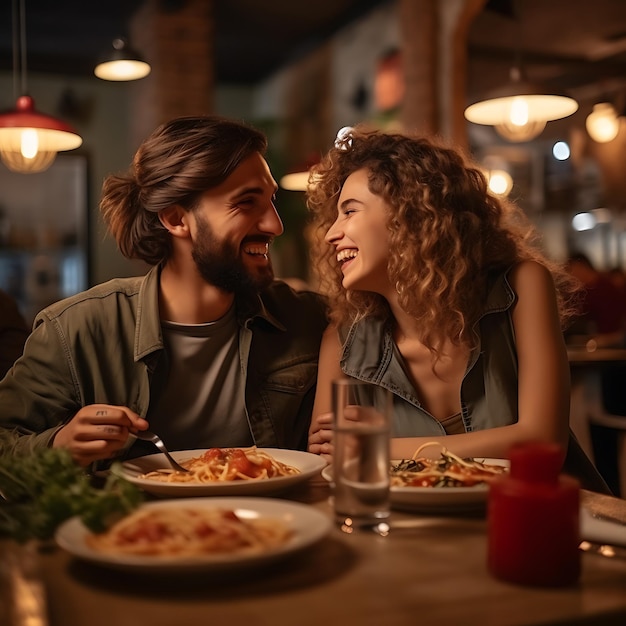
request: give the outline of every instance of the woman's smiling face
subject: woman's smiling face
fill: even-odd
[[[326,234],[325,239],[331,245],[335,246],[337,262],[341,265],[343,276],[342,284],[346,289],[375,292],[385,296],[390,288],[387,267],[389,253],[387,224],[388,214],[388,205],[381,197],[372,193],[368,185],[368,169],[359,169],[348,176],[342,188],[337,205],[338,217]]]

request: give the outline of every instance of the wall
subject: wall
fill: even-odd
[[[311,111],[329,110],[325,127],[315,129],[314,149],[327,149],[332,143],[339,128],[369,119],[377,113],[373,96],[376,62],[388,49],[400,46],[400,40],[396,2],[380,7],[338,32],[307,58],[281,70],[259,85],[255,86],[251,112],[252,119],[289,121],[292,125],[291,132],[297,135],[307,135],[302,129],[309,123]],[[329,84],[327,90],[320,92],[320,85],[312,80],[317,75],[328,76]],[[299,108],[293,107],[294,93],[299,99]],[[294,159],[304,156],[295,154]]]
[[[83,145],[75,152],[86,155],[88,162],[88,196],[87,209],[90,228],[91,262],[89,282],[93,284],[115,276],[127,276],[146,271],[142,264],[127,261],[119,253],[113,240],[105,236],[105,230],[99,216],[98,206],[102,182],[109,173],[125,169],[130,163],[135,146],[131,145],[129,126],[130,84],[105,82],[97,79],[28,74],[28,91],[35,101],[36,108],[42,112],[60,117],[74,126],[83,138]],[[12,76],[7,73],[0,73],[0,110],[14,107]],[[38,181],[38,174],[25,175],[35,185]],[[46,206],[41,206],[43,222]],[[65,96],[66,105],[58,111]]]

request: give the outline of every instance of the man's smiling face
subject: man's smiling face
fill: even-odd
[[[192,230],[192,256],[201,275],[210,284],[229,292],[257,290],[267,286],[274,277],[269,252],[269,246],[275,236],[282,234],[283,226],[274,206],[274,198],[277,186],[263,157],[255,152],[242,162],[222,184],[204,193],[198,205],[193,211],[195,226]]]

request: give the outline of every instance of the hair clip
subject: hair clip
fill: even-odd
[[[336,138],[334,144],[335,148],[340,149],[347,150],[352,144],[352,139],[351,134],[354,128],[350,126],[345,126],[340,129],[337,133]]]

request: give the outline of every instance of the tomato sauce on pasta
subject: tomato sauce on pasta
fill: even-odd
[[[278,461],[269,454],[255,447],[248,448],[212,448],[198,456],[179,463],[190,472],[182,472],[171,469],[160,469],[143,474],[139,477],[163,482],[185,483],[205,483],[227,481],[252,480],[260,480],[282,476],[287,476],[300,473],[299,469]]]
[[[291,529],[279,519],[262,518],[242,519],[232,510],[220,509],[154,507],[137,510],[116,523],[106,532],[87,536],[86,541],[93,548],[101,552],[123,554],[165,556],[197,556],[209,554],[240,553],[256,553],[266,551],[286,543],[292,535]]]

